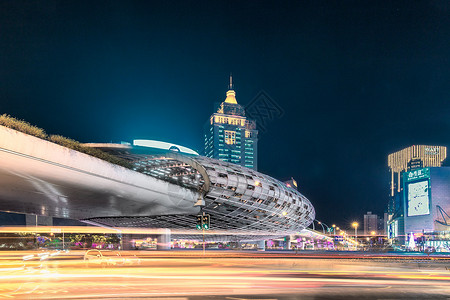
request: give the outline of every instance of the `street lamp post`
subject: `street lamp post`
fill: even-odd
[[[324,236],[325,235],[324,224],[327,228],[327,232],[329,232],[330,228],[328,225],[320,221],[316,220],[315,221],[320,225],[321,225],[323,232]]]
[[[322,222],[316,220],[319,225],[321,225],[323,232],[323,234],[325,234],[324,227],[322,223]]]
[[[334,224],[332,224],[333,230],[333,234],[335,237],[336,233],[336,225]]]
[[[355,241],[357,244],[357,229],[359,224],[357,223],[359,222],[353,222],[352,225],[355,229]]]

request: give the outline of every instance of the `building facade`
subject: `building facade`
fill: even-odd
[[[442,164],[446,158],[447,150],[445,146],[414,145],[393,153],[388,156],[388,165],[391,173],[390,196],[387,212],[388,216],[386,225],[388,237],[392,244],[405,245],[407,238],[407,233],[417,230],[431,230],[430,225],[423,223],[419,226],[418,220],[431,218],[430,215],[436,207],[425,208],[431,203],[431,198],[427,198],[426,193],[431,190],[430,181],[430,169],[441,169]]]
[[[371,214],[373,213],[369,211],[368,213],[364,215],[364,235],[372,235],[372,233],[377,234],[378,234],[379,228],[379,220],[378,215],[374,214]]]
[[[405,224],[405,234],[440,231],[450,231],[449,219],[450,209],[450,167],[443,167],[441,168],[424,168],[403,173],[404,189],[403,193]]]
[[[244,108],[236,102],[236,94],[233,88],[231,75],[229,89],[226,94],[226,99],[221,103],[216,112],[212,114],[205,126],[204,131],[205,157],[214,158],[222,161],[240,165],[257,171],[257,149],[258,133],[255,121],[247,119]]]
[[[402,195],[403,187],[402,176],[404,172],[426,167],[440,167],[445,159],[446,159],[447,151],[446,147],[442,146],[418,145],[414,145],[388,155],[388,165],[390,169],[391,176],[390,185],[390,197],[387,210],[389,221],[402,215],[403,213],[403,204]]]
[[[450,252],[450,167],[433,167],[419,169],[412,171],[408,171],[403,174],[403,185],[404,235],[408,240],[415,239],[414,243],[409,242],[408,245],[413,244],[424,249],[431,248],[439,252]]]

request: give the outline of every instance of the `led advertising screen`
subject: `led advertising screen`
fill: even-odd
[[[430,213],[429,206],[430,199],[429,198],[429,181],[427,180],[421,181],[408,184],[407,193],[407,198],[408,204],[407,208],[408,216],[412,216],[427,215]]]

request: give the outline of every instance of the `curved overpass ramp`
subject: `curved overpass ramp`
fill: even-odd
[[[196,191],[106,162],[90,156],[26,134],[4,127],[0,125],[0,210],[66,218],[81,219],[105,216],[145,216],[175,214],[198,214],[199,208],[194,206],[199,196]]]

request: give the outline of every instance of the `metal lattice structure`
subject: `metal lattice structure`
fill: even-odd
[[[189,156],[174,152],[170,152],[154,154],[133,153],[133,149],[127,148],[120,151],[116,148],[104,148],[102,149],[128,160],[134,164],[134,169],[139,172],[192,189],[198,192],[199,200],[204,200],[202,210],[211,216],[212,229],[223,230],[244,231],[249,233],[262,231],[273,234],[284,234],[296,233],[309,226],[315,218],[315,211],[309,200],[298,191],[271,177],[248,168],[202,156]],[[189,228],[194,226],[194,216],[186,215],[169,215],[163,216],[111,218],[95,218],[94,221],[115,226],[181,228]]]
[[[194,159],[206,168],[211,185],[210,189],[204,197],[205,201],[204,212],[211,214],[212,222],[221,229],[237,229],[249,231],[257,231],[263,228],[270,232],[295,232],[307,227],[315,219],[315,211],[309,200],[296,190],[271,177],[247,168],[213,159],[199,156]]]

